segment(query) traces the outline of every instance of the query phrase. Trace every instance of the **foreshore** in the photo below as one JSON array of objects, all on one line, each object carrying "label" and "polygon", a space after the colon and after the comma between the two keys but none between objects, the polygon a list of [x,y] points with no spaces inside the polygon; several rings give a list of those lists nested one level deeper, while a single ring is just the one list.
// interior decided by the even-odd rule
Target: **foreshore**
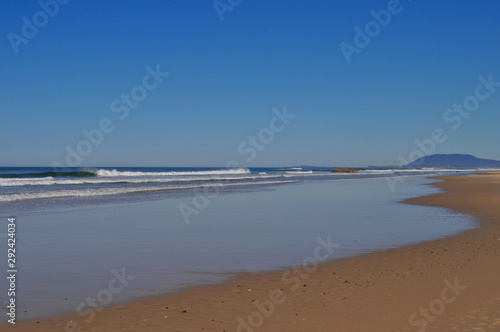
[{"label": "foreshore", "polygon": [[[117,303],[100,311],[87,323],[88,316],[73,314],[41,319],[34,321],[0,325],[0,330],[25,331],[80,331],[133,331],[375,331],[500,331],[500,173],[481,174],[438,178],[446,181],[432,184],[445,192],[408,200],[404,203],[450,208],[457,212],[476,216],[481,227],[448,238],[316,265],[313,260],[295,270],[258,274],[246,274],[225,283],[194,288],[177,293],[147,298],[127,303]],[[329,249],[324,246],[317,252],[311,252],[311,258],[323,257]]]}]

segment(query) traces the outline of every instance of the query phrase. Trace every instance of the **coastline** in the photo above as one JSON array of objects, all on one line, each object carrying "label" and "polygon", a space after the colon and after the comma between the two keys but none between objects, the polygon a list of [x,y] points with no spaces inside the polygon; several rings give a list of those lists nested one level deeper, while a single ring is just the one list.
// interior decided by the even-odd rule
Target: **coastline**
[{"label": "coastline", "polygon": [[[479,175],[436,177],[447,181],[431,184],[446,191],[445,192],[407,200],[406,203],[450,208],[458,212],[477,216],[482,227],[447,238],[320,264],[317,268],[305,266],[294,275],[300,283],[287,284],[283,282],[283,271],[260,274],[245,273],[241,277],[216,285],[203,286],[176,293],[147,298],[128,303],[118,303],[101,311],[89,325],[82,324],[84,318],[74,314],[41,319],[34,322],[20,322],[16,326],[2,325],[2,329],[21,331],[79,331],[73,328],[65,329],[68,322],[75,321],[85,331],[224,331],[236,331],[240,323],[240,331],[275,331],[279,330],[300,331],[344,330],[363,331],[424,331],[418,324],[427,321],[429,330],[464,330],[473,327],[486,330],[494,328],[500,329],[500,319],[495,314],[500,306],[500,286],[498,286],[500,242],[500,226],[497,219],[500,209],[500,173],[488,173]],[[430,306],[427,316],[419,313],[420,308]],[[443,289],[455,284],[442,300]],[[248,320],[248,315],[253,315],[254,321]],[[416,312],[411,322],[409,318]]]}]

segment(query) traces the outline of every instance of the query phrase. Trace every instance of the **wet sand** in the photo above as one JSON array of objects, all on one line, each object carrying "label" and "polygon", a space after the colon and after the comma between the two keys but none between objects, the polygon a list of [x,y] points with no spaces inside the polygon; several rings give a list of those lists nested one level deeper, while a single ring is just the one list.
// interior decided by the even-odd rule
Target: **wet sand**
[{"label": "wet sand", "polygon": [[89,314],[82,316],[76,314],[40,319],[36,321],[0,326],[0,330],[31,331],[80,331],[128,331],[425,331],[500,331],[500,172],[477,175],[446,177],[446,181],[433,184],[446,192],[408,200],[407,203],[451,208],[458,212],[477,216],[481,227],[449,238],[317,265],[328,256],[328,250],[335,250],[335,246],[328,246],[328,238],[323,238],[302,265],[293,270],[259,274],[245,274],[238,278],[221,284],[192,288],[182,292],[148,298],[128,303],[119,303],[103,309],[92,318]]}]

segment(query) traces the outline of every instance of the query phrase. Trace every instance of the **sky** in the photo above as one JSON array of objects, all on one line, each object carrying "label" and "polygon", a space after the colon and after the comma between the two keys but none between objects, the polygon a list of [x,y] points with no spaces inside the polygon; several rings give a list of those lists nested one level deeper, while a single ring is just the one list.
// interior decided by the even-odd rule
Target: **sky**
[{"label": "sky", "polygon": [[120,166],[226,166],[231,160],[244,167],[306,165],[335,166],[399,165],[426,154],[439,153],[469,153],[481,158],[500,159],[500,38],[499,3],[495,1],[408,0],[372,1],[293,1],[221,0],[211,1],[49,0],[33,1],[13,0],[0,2],[0,57],[1,61],[0,100],[0,166],[73,166],[77,167]]}]

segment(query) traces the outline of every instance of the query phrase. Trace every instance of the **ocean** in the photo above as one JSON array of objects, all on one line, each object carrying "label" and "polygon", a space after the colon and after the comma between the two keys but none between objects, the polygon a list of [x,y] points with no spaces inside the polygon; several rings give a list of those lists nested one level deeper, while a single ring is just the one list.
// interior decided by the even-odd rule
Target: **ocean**
[{"label": "ocean", "polygon": [[[401,204],[403,199],[439,192],[429,185],[428,175],[466,174],[477,170],[453,169],[378,169],[358,168],[358,173],[331,173],[332,168],[298,166],[275,168],[81,168],[55,172],[50,168],[0,168],[0,228],[0,252],[7,253],[7,217],[16,217],[16,260],[18,271],[18,313],[21,320],[83,310],[87,298],[94,296],[106,287],[118,270],[133,276],[125,289],[113,297],[113,303],[148,296],[178,291],[183,288],[223,281],[239,273],[281,270],[298,264],[311,255],[319,239],[330,239],[338,245],[328,259],[338,259],[445,237],[476,227],[475,218],[439,208]],[[0,289],[7,289],[7,279],[1,278]],[[7,271],[6,260],[1,260],[0,269]]]},{"label": "ocean", "polygon": [[155,199],[183,195],[191,195],[197,191],[224,193],[237,189],[252,189],[306,181],[355,179],[381,177],[389,179],[388,184],[396,178],[405,176],[468,173],[476,170],[466,169],[396,169],[356,168],[359,173],[331,173],[332,168],[299,166],[297,167],[249,168],[228,169],[224,168],[191,168],[187,167],[177,168],[170,167],[160,168],[113,168],[109,167],[89,168],[77,168],[60,170],[40,167],[0,167],[0,201],[4,206],[4,211],[13,208],[13,213],[40,206],[54,204],[58,205],[86,203],[101,203]]}]

